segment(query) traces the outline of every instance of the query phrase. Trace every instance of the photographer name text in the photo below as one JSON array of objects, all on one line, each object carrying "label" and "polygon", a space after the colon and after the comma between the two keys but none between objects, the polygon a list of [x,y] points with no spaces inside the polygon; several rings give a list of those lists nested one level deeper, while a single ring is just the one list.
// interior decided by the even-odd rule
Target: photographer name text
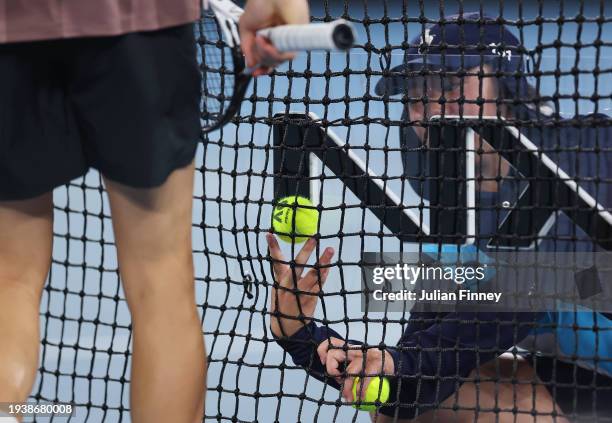
[{"label": "photographer name text", "polygon": [[373,290],[372,295],[373,299],[377,301],[465,301],[492,302],[499,303],[503,293],[481,292],[475,292],[468,290],[459,290],[456,292],[446,292],[438,290],[422,290],[418,291],[402,290],[393,292],[389,292],[381,290]]}]

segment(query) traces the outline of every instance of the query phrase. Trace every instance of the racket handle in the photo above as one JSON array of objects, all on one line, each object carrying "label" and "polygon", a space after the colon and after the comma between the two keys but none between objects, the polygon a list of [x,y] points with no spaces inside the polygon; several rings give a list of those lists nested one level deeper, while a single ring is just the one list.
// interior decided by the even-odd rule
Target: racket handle
[{"label": "racket handle", "polygon": [[346,50],[352,47],[356,38],[354,30],[351,24],[344,20],[340,19],[329,23],[318,23],[299,25],[285,25],[264,29],[257,33],[269,39],[271,42],[279,51],[284,52],[310,50]]}]

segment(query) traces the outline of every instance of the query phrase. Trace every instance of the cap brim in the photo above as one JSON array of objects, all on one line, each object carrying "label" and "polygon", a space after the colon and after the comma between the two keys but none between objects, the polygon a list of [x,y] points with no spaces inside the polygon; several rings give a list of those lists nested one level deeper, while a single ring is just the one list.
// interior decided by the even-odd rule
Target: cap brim
[{"label": "cap brim", "polygon": [[426,67],[438,66],[440,65],[428,60],[426,65],[423,58],[417,58],[394,67],[390,70],[391,75],[382,77],[377,83],[375,87],[375,92],[377,96],[389,95],[387,96],[396,95],[405,91],[405,78],[410,77],[404,74],[407,72],[412,72],[420,70]]},{"label": "cap brim", "polygon": [[407,73],[410,72],[414,73],[426,69],[434,69],[438,70],[443,68],[447,70],[453,70],[461,68],[470,68],[479,66],[482,59],[481,56],[427,54],[429,55],[420,55],[391,69],[391,75],[382,78],[376,83],[375,90],[376,95],[381,96],[385,95],[390,96],[399,94],[405,92],[406,87],[405,80],[410,77]]}]

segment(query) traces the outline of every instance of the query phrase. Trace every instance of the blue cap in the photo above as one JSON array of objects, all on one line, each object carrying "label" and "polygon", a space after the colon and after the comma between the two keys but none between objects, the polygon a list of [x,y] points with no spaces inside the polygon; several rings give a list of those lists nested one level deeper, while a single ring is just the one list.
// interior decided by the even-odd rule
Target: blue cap
[{"label": "blue cap", "polygon": [[511,92],[524,93],[525,78],[521,75],[524,67],[523,49],[516,37],[494,18],[476,12],[459,15],[448,16],[444,20],[425,30],[411,41],[411,46],[404,55],[404,63],[391,69],[390,74],[384,77],[376,84],[375,91],[377,95],[393,95],[405,92],[405,79],[417,75],[419,71],[430,69],[452,71],[472,69],[487,64],[493,68],[493,72],[501,72],[499,79]]}]

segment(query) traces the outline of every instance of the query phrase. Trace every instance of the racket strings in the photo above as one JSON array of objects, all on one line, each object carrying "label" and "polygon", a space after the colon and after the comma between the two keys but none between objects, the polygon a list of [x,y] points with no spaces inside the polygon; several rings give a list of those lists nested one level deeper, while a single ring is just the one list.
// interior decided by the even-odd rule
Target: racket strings
[{"label": "racket strings", "polygon": [[201,42],[202,98],[202,118],[204,126],[213,126],[223,116],[234,93],[236,72],[231,48],[223,38],[223,31],[214,15],[206,14],[199,24]]}]

